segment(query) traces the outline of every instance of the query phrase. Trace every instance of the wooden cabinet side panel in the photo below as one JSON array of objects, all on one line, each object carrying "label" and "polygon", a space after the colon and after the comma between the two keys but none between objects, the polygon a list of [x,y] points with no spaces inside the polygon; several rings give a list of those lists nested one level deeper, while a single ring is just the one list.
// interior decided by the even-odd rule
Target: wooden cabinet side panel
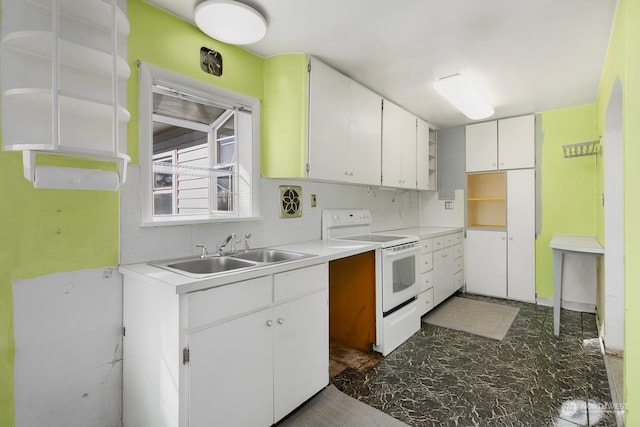
[{"label": "wooden cabinet side panel", "polygon": [[370,351],[375,341],[376,334],[375,315],[375,251],[365,253],[329,262],[329,334],[331,339],[363,351]]}]

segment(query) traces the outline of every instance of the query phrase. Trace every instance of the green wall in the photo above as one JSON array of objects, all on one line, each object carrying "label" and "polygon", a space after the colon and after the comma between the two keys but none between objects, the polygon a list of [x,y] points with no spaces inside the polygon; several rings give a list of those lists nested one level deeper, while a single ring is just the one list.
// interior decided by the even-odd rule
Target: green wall
[{"label": "green wall", "polygon": [[596,119],[596,108],[595,103],[583,106],[547,111],[540,114],[543,139],[540,162],[541,168],[541,229],[536,241],[536,290],[539,297],[546,298],[553,298],[553,284],[552,257],[549,242],[554,234],[594,235],[596,222],[594,202],[597,198],[595,177],[597,160],[596,156],[589,156],[564,159],[562,145],[597,140]]},{"label": "green wall", "polygon": [[[128,129],[128,151],[133,164],[138,164],[138,83],[139,75],[137,65],[138,59],[156,66],[227,89],[236,91],[259,99],[263,98],[263,59],[245,49],[213,40],[192,25],[173,16],[140,0],[129,0],[127,12],[131,28],[128,44],[128,59],[132,72],[128,85],[128,106],[132,117]],[[200,47],[211,48],[221,53],[223,58],[223,75],[218,77],[203,72],[200,67]]]},{"label": "green wall", "polygon": [[[9,427],[14,426],[14,394],[13,371],[14,353],[12,281],[36,277],[53,273],[117,265],[119,257],[119,192],[54,190],[35,189],[23,176],[21,153],[0,151],[0,198],[2,205],[0,212],[0,316],[0,426]],[[128,44],[129,62],[133,73],[128,85],[128,106],[132,116],[128,129],[128,149],[134,164],[138,162],[138,73],[136,61],[142,60],[161,67],[261,99],[263,88],[263,59],[241,48],[216,42],[185,22],[139,0],[128,0],[128,14],[132,29]],[[199,50],[203,45],[223,53],[224,68],[223,77],[212,77],[199,69]],[[80,167],[97,167],[92,162],[66,158],[45,158],[46,163]]]},{"label": "green wall", "polygon": [[308,91],[307,82],[307,71],[308,57],[303,54],[284,54],[265,59],[265,111],[263,115],[263,140],[261,156],[261,172],[264,177],[273,177],[302,178],[306,177],[307,150],[307,95]]},{"label": "green wall", "polygon": [[[640,426],[640,334],[640,310],[636,310],[635,306],[640,304],[640,223],[640,192],[638,188],[640,181],[640,168],[636,166],[640,163],[640,109],[640,50],[638,46],[640,39],[640,3],[636,0],[619,0],[614,25],[597,100],[597,120],[599,133],[603,135],[607,107],[614,82],[618,77],[622,84],[623,99],[624,183],[625,280],[624,371],[624,399],[626,411],[625,426]],[[598,235],[603,236],[604,211],[597,209]],[[603,189],[604,172],[600,168],[598,175],[598,188]]]}]

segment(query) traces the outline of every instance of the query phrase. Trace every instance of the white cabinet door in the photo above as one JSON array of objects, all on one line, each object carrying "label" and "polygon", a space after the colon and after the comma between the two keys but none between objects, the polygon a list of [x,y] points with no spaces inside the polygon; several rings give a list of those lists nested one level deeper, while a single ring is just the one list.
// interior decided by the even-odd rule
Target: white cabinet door
[{"label": "white cabinet door", "polygon": [[350,110],[349,96],[351,88],[349,79],[321,62],[311,58],[311,71],[309,79],[309,123],[308,127],[309,149],[309,178],[332,180],[348,180],[349,174],[349,160],[348,149],[350,126],[349,122]]},{"label": "white cabinet door", "polygon": [[[191,334],[189,338],[190,357],[189,370],[189,427],[208,427],[213,425],[228,426],[269,426],[273,424],[273,336],[272,309],[270,308]],[[173,383],[166,387],[175,387]],[[254,396],[248,400],[248,396]]]},{"label": "white cabinet door", "polygon": [[[350,107],[349,162],[347,167],[349,181],[360,184],[381,185],[381,152],[382,112],[381,108],[382,98],[373,92],[351,80]],[[338,157],[342,151],[338,151],[334,154]]]},{"label": "white cabinet door", "polygon": [[402,171],[401,167],[402,159],[402,147],[403,115],[403,110],[399,107],[391,102],[385,101],[382,113],[382,184],[386,186],[397,187],[401,186],[402,176]]},{"label": "white cabinet door", "polygon": [[502,119],[498,121],[498,169],[510,169],[533,168],[535,165],[535,142],[534,115],[523,116],[506,119]]},{"label": "white cabinet door", "polygon": [[508,274],[507,281],[507,298],[535,303],[535,174],[533,169],[507,171],[507,209],[508,239],[507,270]]},{"label": "white cabinet door", "polygon": [[488,122],[466,125],[465,134],[466,172],[497,170],[497,162],[498,148],[497,150],[498,136],[496,120]]},{"label": "white cabinet door", "polygon": [[308,127],[309,151],[309,178],[374,185],[380,185],[381,165],[381,97],[373,92],[312,57],[309,84],[309,123]]},{"label": "white cabinet door", "polygon": [[408,112],[403,110],[402,131],[402,154],[401,169],[402,173],[401,184],[401,188],[416,189],[416,158],[417,118]]},{"label": "white cabinet door", "polygon": [[436,305],[440,303],[455,292],[454,281],[454,248],[450,247],[433,252],[434,294],[434,304]]},{"label": "white cabinet door", "polygon": [[416,124],[417,118],[410,113],[391,102],[385,101],[382,116],[382,184],[386,186],[416,189]]},{"label": "white cabinet door", "polygon": [[466,288],[467,292],[503,298],[507,297],[507,275],[506,270],[507,250],[506,231],[467,230],[465,253],[466,275]]},{"label": "white cabinet door", "polygon": [[424,120],[418,119],[417,124],[416,153],[416,165],[417,185],[417,189],[422,190],[428,190],[432,189],[429,181],[430,171],[430,150],[429,125]]},{"label": "white cabinet door", "polygon": [[328,373],[329,368],[328,297],[328,291],[326,287],[324,291],[309,295],[274,308],[274,422],[278,421],[328,384],[329,380]]}]

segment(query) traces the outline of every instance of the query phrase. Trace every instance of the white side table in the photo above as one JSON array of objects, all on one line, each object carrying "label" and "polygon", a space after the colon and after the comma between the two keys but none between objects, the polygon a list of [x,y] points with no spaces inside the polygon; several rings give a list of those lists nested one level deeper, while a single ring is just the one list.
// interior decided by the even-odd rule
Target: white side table
[{"label": "white side table", "polygon": [[554,324],[554,335],[559,337],[560,321],[560,315],[562,288],[562,282],[564,258],[564,254],[568,252],[593,254],[598,255],[604,254],[604,249],[594,236],[556,235],[554,235],[549,244],[552,249],[553,259],[553,283],[554,289],[553,302]]}]

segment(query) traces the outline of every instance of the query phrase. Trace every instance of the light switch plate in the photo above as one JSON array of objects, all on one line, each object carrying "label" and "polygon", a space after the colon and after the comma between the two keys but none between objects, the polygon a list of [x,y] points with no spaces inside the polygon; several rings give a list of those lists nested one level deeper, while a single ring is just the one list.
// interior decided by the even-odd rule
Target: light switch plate
[{"label": "light switch plate", "polygon": [[311,207],[317,207],[317,199],[316,194],[311,194]]}]

